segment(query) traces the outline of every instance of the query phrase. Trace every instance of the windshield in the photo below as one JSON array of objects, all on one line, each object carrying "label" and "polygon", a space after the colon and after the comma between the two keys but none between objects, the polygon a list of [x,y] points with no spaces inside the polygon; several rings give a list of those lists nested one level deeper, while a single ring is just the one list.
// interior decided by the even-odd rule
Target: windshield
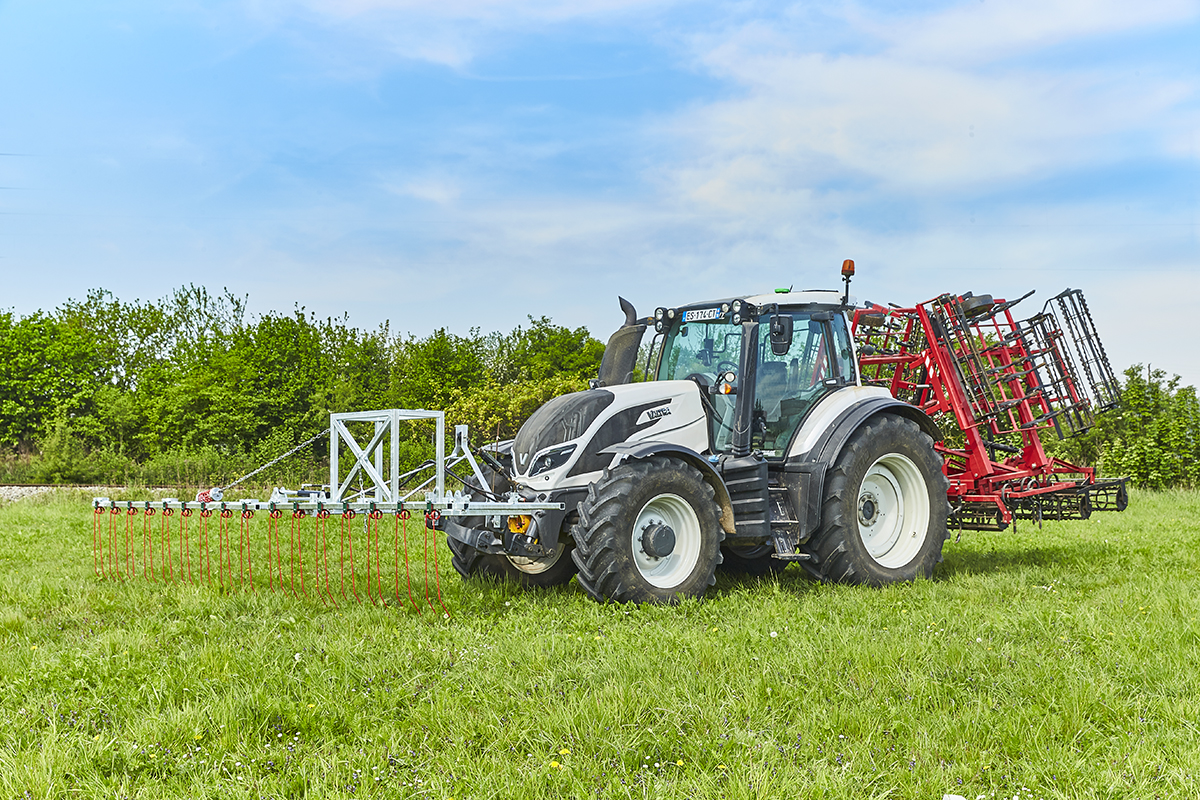
[{"label": "windshield", "polygon": [[[848,332],[843,314],[833,313],[830,320],[813,320],[807,312],[782,312],[793,319],[792,342],[778,355],[770,342],[770,315],[765,313],[759,321],[756,376],[755,393],[752,445],[769,457],[782,457],[802,418],[821,396],[855,380]],[[739,385],[742,327],[720,320],[675,326],[666,334],[657,375],[658,380],[696,379],[707,387],[715,386],[725,373],[733,373],[738,393],[746,390]],[[710,443],[714,453],[731,449],[736,395],[705,393],[710,426]]]}]

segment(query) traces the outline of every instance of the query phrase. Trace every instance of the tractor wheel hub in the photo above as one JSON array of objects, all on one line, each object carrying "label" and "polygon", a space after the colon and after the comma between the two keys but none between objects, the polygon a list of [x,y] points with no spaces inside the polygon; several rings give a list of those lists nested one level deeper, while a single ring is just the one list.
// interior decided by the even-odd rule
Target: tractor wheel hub
[{"label": "tractor wheel hub", "polygon": [[663,558],[669,555],[674,551],[676,540],[675,532],[670,526],[659,523],[651,523],[643,532],[641,539],[642,548],[646,554],[654,558]]},{"label": "tractor wheel hub", "polygon": [[878,518],[879,510],[879,505],[874,495],[869,492],[865,492],[860,496],[859,503],[859,523],[868,527],[874,525]]}]

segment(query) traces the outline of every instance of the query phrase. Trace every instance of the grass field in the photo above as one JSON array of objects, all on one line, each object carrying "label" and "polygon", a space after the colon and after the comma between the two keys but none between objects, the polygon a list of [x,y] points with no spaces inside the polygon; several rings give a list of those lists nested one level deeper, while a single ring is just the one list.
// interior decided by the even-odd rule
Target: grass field
[{"label": "grass field", "polygon": [[0,797],[288,797],[569,798],[681,797],[1100,798],[1200,797],[1200,556],[1200,493],[1134,493],[1128,512],[999,533],[964,532],[932,581],[878,590],[817,585],[793,567],[776,580],[721,580],[705,601],[672,608],[600,606],[573,587],[540,594],[443,577],[451,618],[358,604],[334,609],[265,592],[225,594],[207,587],[99,580],[92,575],[90,512],[85,498],[65,494],[0,507]]}]

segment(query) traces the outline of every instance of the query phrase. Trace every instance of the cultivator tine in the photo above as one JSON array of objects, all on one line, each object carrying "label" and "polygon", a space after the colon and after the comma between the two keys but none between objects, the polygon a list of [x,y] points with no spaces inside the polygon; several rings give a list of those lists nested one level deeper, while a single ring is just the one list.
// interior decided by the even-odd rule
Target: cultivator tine
[{"label": "cultivator tine", "polygon": [[153,567],[154,563],[153,548],[153,533],[151,523],[154,514],[154,510],[147,505],[143,518],[142,556],[143,564],[143,573],[145,577],[153,579]]},{"label": "cultivator tine", "polygon": [[[234,514],[229,508],[222,508],[219,514],[219,535],[224,547],[225,559],[227,563],[228,589],[232,590],[235,585],[234,568],[234,553],[230,521]],[[242,577],[242,566],[239,559],[238,570],[238,578]]]},{"label": "cultivator tine", "polygon": [[[352,592],[356,601],[362,602],[357,590],[357,576],[355,565],[354,542],[352,528],[349,524],[356,516],[356,512],[352,509],[342,512],[342,543],[344,552],[348,545],[350,572],[350,583]],[[345,592],[345,560],[343,560],[342,574],[343,586],[342,591]]]},{"label": "cultivator tine", "polygon": [[[197,527],[198,549],[199,558],[197,568],[201,581],[210,580],[212,575],[211,562],[211,554],[209,544],[209,527],[208,522],[211,517],[211,511],[202,507],[199,513],[199,522]],[[221,566],[220,554],[218,554],[218,572]],[[220,541],[218,536],[218,546]]]},{"label": "cultivator tine", "polygon": [[379,543],[379,525],[383,513],[373,508],[367,515],[366,537],[367,541],[367,572],[368,598],[374,603],[383,603],[383,596],[381,580],[382,570],[380,562]]},{"label": "cultivator tine", "polygon": [[[329,589],[328,545],[326,532],[328,519],[331,515],[327,509],[320,507],[315,515],[314,530],[314,562],[316,575],[315,584],[323,603],[337,605]],[[322,584],[322,573],[324,577],[324,584]]]},{"label": "cultivator tine", "polygon": [[[279,562],[278,544],[279,540],[278,522],[283,513],[273,508],[269,511],[268,518],[267,559],[268,589],[275,591],[275,577]],[[282,587],[282,578],[280,573],[280,584]]]},{"label": "cultivator tine", "polygon": [[164,508],[160,522],[160,556],[162,560],[162,566],[159,572],[164,576],[163,580],[173,580],[173,565],[171,553],[171,540],[170,519],[174,510],[170,508]]},{"label": "cultivator tine", "polygon": [[180,540],[180,552],[181,556],[180,573],[180,580],[183,580],[184,569],[184,565],[183,561],[186,561],[187,577],[187,582],[191,583],[193,580],[191,564],[192,564],[190,548],[189,521],[193,514],[192,510],[186,507],[181,511]]},{"label": "cultivator tine", "polygon": [[968,317],[959,298],[946,294],[928,303],[931,319],[935,322],[931,333],[949,352],[956,371],[956,376],[966,394],[972,414],[977,420],[995,417],[1002,410],[996,398],[996,383],[992,380],[981,353],[980,338]]},{"label": "cultivator tine", "polygon": [[1081,393],[1076,376],[1076,371],[1068,350],[1062,346],[1063,335],[1054,316],[1045,311],[1023,322],[1020,329],[1028,339],[1030,358],[1035,370],[1045,411],[1044,418],[1051,422],[1060,438],[1084,432],[1094,426],[1094,414],[1087,397]]},{"label": "cultivator tine", "polygon": [[126,512],[125,532],[123,549],[125,558],[126,574],[130,577],[136,577],[136,571],[134,557],[134,518],[139,512],[130,505]]},{"label": "cultivator tine", "polygon": [[1053,298],[1059,308],[1077,354],[1084,375],[1087,381],[1087,389],[1091,400],[1097,411],[1105,411],[1117,407],[1120,397],[1120,388],[1112,369],[1081,290],[1068,289]]}]

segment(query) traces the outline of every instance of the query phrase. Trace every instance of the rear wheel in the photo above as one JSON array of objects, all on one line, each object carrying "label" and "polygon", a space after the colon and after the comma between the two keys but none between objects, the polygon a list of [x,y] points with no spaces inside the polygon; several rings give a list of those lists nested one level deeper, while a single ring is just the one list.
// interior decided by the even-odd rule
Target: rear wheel
[{"label": "rear wheel", "polygon": [[947,481],[942,472],[942,461],[933,446],[933,442],[913,421],[883,414],[871,420],[853,434],[830,471],[823,506],[823,527],[812,547],[817,557],[817,567],[824,579],[844,583],[880,585],[931,576],[935,564],[941,560],[942,547],[947,537]]},{"label": "rear wheel", "polygon": [[674,458],[657,457],[623,464],[604,472],[600,480],[590,486],[587,497],[580,503],[580,519],[574,530],[575,549],[573,557],[578,569],[578,582],[588,595],[599,601],[673,603],[684,597],[699,597],[715,582],[714,571],[721,558],[719,547],[724,534],[719,524],[713,490],[694,467]]}]

